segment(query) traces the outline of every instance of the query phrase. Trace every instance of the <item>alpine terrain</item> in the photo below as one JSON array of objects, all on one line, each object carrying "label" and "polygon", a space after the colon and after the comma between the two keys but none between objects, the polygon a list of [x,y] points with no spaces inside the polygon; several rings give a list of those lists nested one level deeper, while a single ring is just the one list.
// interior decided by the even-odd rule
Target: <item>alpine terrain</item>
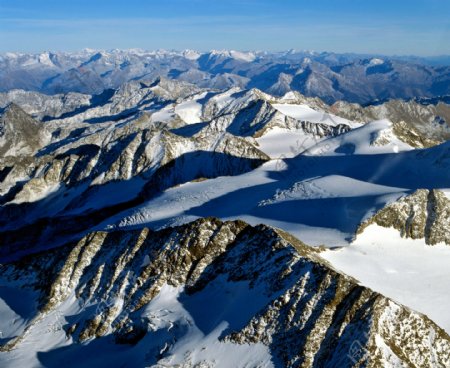
[{"label": "alpine terrain", "polygon": [[0,328],[0,367],[450,367],[450,137],[450,68],[425,59],[289,51],[284,53],[219,51],[209,53],[129,50],[98,51],[86,50],[76,53],[7,53],[0,55]]}]

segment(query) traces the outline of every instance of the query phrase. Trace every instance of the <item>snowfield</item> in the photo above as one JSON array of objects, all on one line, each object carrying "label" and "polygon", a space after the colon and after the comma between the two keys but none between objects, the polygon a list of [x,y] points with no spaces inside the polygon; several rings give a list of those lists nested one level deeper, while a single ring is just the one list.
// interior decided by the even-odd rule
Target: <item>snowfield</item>
[{"label": "snowfield", "polygon": [[385,120],[374,121],[350,131],[347,133],[333,138],[318,144],[309,150],[306,154],[315,155],[349,155],[353,154],[366,155],[370,155],[396,153],[403,151],[408,151],[413,148],[399,139],[394,135],[392,128],[392,124],[389,120]]},{"label": "snowfield", "polygon": [[360,126],[360,124],[351,121],[322,111],[318,111],[313,109],[307,105],[301,104],[300,105],[294,104],[273,104],[272,106],[279,111],[287,116],[300,120],[326,124],[331,126],[335,126],[339,124],[343,124],[348,125],[353,127]]},{"label": "snowfield", "polygon": [[270,157],[274,159],[281,158],[291,158],[297,155],[303,151],[317,144],[320,139],[307,134],[300,130],[292,130],[276,127],[269,130],[261,137],[257,138],[258,148]]},{"label": "snowfield", "polygon": [[174,111],[185,123],[190,124],[201,123],[202,108],[202,104],[196,101],[205,97],[207,93],[206,92],[197,96],[192,100],[181,103],[176,106]]},{"label": "snowfield", "polygon": [[336,250],[328,250],[320,255],[330,262],[338,269],[356,278],[363,284],[399,302],[425,314],[444,329],[450,333],[450,316],[447,311],[450,304],[450,269],[447,264],[450,257],[450,246],[443,244],[430,247],[421,239],[414,240],[402,238],[397,230],[390,228],[384,228],[377,225],[371,225],[347,247]]}]

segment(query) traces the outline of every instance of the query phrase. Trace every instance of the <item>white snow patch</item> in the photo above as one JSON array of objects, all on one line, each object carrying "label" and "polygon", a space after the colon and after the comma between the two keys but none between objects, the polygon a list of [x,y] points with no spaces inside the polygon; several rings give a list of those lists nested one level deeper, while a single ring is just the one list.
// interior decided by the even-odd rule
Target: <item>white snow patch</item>
[{"label": "white snow patch", "polygon": [[184,50],[182,53],[183,57],[184,57],[189,60],[197,60],[201,55],[200,53],[194,50]]},{"label": "white snow patch", "polygon": [[14,203],[18,204],[27,202],[30,203],[36,202],[48,197],[53,194],[57,192],[60,188],[61,187],[60,183],[56,183],[49,185],[45,186],[34,192],[29,191],[26,193],[30,194],[23,197],[22,197],[18,200],[13,200],[9,203]]},{"label": "white snow patch", "polygon": [[151,118],[151,122],[167,122],[173,119],[174,117],[174,112],[172,107],[168,108],[166,108],[152,113]]},{"label": "white snow patch", "polygon": [[384,60],[377,58],[372,58],[370,61],[369,66],[373,66],[380,65],[384,64]]},{"label": "white snow patch", "polygon": [[446,245],[427,246],[422,239],[417,240],[402,238],[397,230],[390,228],[386,228],[373,224],[366,228],[364,232],[349,246],[338,250],[328,250],[320,255],[330,262],[335,267],[343,272],[360,280],[362,284],[369,287],[398,302],[427,315],[441,327],[450,333],[450,316],[448,309],[450,302],[450,269],[447,264],[450,257],[450,247]]},{"label": "white snow patch", "polygon": [[219,111],[220,110],[221,110],[236,100],[231,96],[242,90],[238,87],[233,87],[225,92],[218,94],[211,98],[215,103]]},{"label": "white snow patch", "polygon": [[320,141],[320,140],[310,135],[306,134],[301,130],[291,130],[283,128],[275,127],[266,132],[262,137],[256,139],[259,145],[259,149],[270,157],[273,158],[293,157],[316,144]]},{"label": "white snow patch", "polygon": [[297,100],[297,96],[295,92],[291,91],[289,91],[279,100],[284,101],[293,101]]},{"label": "white snow patch", "polygon": [[285,115],[299,120],[306,121],[334,126],[341,124],[348,125],[352,127],[361,126],[361,124],[352,122],[352,121],[321,111],[315,110],[305,104],[273,104],[272,106],[277,110]]},{"label": "white snow patch", "polygon": [[445,188],[447,189],[440,189],[449,200],[450,198],[450,188]]},{"label": "white snow patch", "polygon": [[251,62],[255,60],[256,58],[256,57],[253,53],[249,52],[245,52],[235,51],[231,50],[230,53],[231,57],[235,59],[235,60],[239,60],[247,62]]},{"label": "white snow patch", "polygon": [[[413,149],[412,147],[398,139],[392,132],[392,123],[388,120],[384,119],[382,120],[374,121],[341,135],[322,141],[310,149],[307,154],[324,156],[345,155],[355,154],[360,155],[396,153],[403,151],[409,151]],[[376,140],[385,138],[386,144],[376,144]]]},{"label": "white snow patch", "polygon": [[175,112],[185,123],[189,124],[193,124],[201,122],[202,109],[202,105],[196,101],[206,96],[206,93],[203,93],[195,99],[189,101],[183,102],[175,107]]}]

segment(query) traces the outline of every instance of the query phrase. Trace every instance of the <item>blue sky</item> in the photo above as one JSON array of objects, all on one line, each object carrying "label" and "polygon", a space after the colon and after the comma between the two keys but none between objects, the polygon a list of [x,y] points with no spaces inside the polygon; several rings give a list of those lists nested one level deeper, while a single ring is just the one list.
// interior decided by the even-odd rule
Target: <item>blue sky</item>
[{"label": "blue sky", "polygon": [[76,50],[84,48],[109,49],[113,48],[176,49],[190,48],[199,50],[222,49],[255,50],[278,50],[295,49],[325,51],[394,54],[437,55],[450,54],[450,0],[444,0],[314,0],[121,0],[0,0],[0,51]]}]

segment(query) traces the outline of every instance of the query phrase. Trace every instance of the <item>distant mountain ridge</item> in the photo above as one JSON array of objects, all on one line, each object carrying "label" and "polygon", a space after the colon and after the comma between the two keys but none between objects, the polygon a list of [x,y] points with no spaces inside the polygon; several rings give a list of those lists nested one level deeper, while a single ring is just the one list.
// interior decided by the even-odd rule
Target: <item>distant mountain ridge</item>
[{"label": "distant mountain ridge", "polygon": [[285,52],[243,52],[230,50],[212,51],[203,53],[191,50],[179,51],[146,51],[137,49],[101,51],[87,49],[79,52],[48,52],[32,54],[20,53],[0,53],[0,91],[21,89],[49,94],[76,92],[90,94],[100,94],[106,89],[117,88],[124,83],[135,80],[152,80],[159,76],[193,83],[199,87],[224,90],[233,87],[256,88],[279,97],[292,90],[297,91],[307,96],[320,97],[329,104],[341,100],[363,104],[371,104],[395,98],[408,99],[440,99],[450,95],[450,65],[446,58],[390,57],[350,54],[322,53],[292,50]]}]

